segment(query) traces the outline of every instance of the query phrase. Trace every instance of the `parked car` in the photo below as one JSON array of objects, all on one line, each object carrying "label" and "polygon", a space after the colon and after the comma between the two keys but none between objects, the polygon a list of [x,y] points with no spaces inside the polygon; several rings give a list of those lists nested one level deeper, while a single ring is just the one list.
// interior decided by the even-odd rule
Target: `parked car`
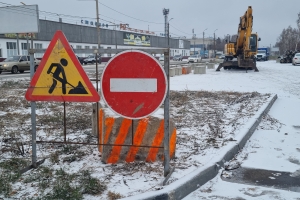
[{"label": "parked car", "polygon": [[173,61],[182,61],[182,56],[180,55],[176,55],[173,57]]},{"label": "parked car", "polygon": [[[96,56],[94,55],[89,55],[88,57],[83,60],[83,64],[88,64],[89,63],[93,64],[96,63]],[[102,60],[100,55],[98,55],[98,63],[101,64]]]},{"label": "parked car", "polygon": [[164,55],[162,55],[159,57],[159,61],[164,61]]},{"label": "parked car", "polygon": [[200,62],[201,61],[201,57],[198,55],[193,55],[188,58],[188,63],[192,63],[191,62],[193,63],[196,62]]},{"label": "parked car", "polygon": [[[30,70],[30,56],[20,55],[15,55],[17,56],[12,56],[7,58],[2,62],[0,62],[0,74],[3,72],[10,72],[14,74],[18,73],[18,72],[22,73],[25,71]],[[34,70],[35,72],[37,68],[40,63],[40,60],[34,59]]]},{"label": "parked car", "polygon": [[220,59],[225,59],[225,54],[223,54],[218,57]]},{"label": "parked car", "polygon": [[84,59],[76,55],[77,58],[81,65],[85,64],[84,63]]},{"label": "parked car", "polygon": [[292,64],[295,65],[300,64],[300,53],[296,53],[294,57],[293,56]]}]

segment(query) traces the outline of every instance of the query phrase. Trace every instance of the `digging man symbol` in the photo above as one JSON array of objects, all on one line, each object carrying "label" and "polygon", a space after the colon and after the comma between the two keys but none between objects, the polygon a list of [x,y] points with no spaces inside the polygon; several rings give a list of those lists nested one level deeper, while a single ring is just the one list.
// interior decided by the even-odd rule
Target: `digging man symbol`
[{"label": "digging man symbol", "polygon": [[[69,62],[65,59],[63,57],[60,61],[60,63],[52,63],[48,69],[47,72],[47,74],[52,74],[53,82],[48,92],[49,94],[53,94],[52,93],[56,87],[58,81],[61,82],[62,86],[62,93],[65,94],[66,94],[66,86],[67,84],[74,88],[67,93],[70,94],[88,94],[87,92],[80,81],[79,80],[78,86],[74,86],[67,81],[67,78],[65,72],[64,67],[67,67],[68,63]],[[54,69],[54,72],[51,71]]]}]

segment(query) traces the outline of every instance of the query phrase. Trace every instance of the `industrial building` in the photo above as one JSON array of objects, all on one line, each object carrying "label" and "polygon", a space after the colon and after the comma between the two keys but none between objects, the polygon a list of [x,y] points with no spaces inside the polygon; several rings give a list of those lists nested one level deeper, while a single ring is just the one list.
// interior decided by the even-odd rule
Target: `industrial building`
[{"label": "industrial building", "polygon": [[[48,46],[54,34],[58,29],[63,31],[71,46],[75,49],[97,49],[97,27],[65,23],[61,21],[57,22],[53,21],[39,19],[39,32],[32,34],[34,49],[46,49]],[[112,49],[116,48],[121,49],[132,49],[155,48],[168,48],[168,38],[140,32],[134,32],[119,30],[115,30],[100,28],[100,48],[108,49]],[[19,34],[11,33],[9,34],[0,34],[0,57],[6,58],[13,55],[19,55],[17,54],[27,55],[31,40],[31,34],[23,33],[25,34]],[[171,56],[177,55],[188,56],[190,55],[190,41],[183,39],[177,39],[169,38],[169,44]],[[35,58],[40,58],[44,55],[40,53],[36,53]],[[79,57],[86,57],[88,54],[80,54]],[[114,55],[101,55],[104,57],[110,57]]]}]

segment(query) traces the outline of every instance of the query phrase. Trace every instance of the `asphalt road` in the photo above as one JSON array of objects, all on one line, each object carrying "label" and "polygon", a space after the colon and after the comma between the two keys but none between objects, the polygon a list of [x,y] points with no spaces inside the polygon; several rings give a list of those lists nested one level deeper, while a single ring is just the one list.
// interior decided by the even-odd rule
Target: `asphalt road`
[{"label": "asphalt road", "polygon": [[[30,77],[30,73],[29,71],[25,71],[24,73],[13,74],[10,72],[2,72],[2,74],[0,74],[0,80],[16,78],[26,78]],[[83,65],[83,70],[84,68],[85,72],[92,72],[92,73],[96,71],[96,65],[89,64],[87,65]],[[107,63],[103,63],[99,65],[98,66],[98,72],[101,73],[102,73],[103,70],[106,64]],[[170,63],[171,65],[182,64],[186,64],[186,62],[184,61],[171,61]],[[163,66],[163,62],[159,62],[162,64]]]}]

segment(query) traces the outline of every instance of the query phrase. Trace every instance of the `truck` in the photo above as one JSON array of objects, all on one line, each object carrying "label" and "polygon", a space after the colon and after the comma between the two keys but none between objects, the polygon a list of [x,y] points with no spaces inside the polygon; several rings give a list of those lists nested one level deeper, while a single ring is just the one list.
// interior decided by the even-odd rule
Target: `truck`
[{"label": "truck", "polygon": [[258,61],[265,61],[269,60],[269,49],[267,48],[257,48],[257,52],[256,59]]},{"label": "truck", "polygon": [[238,28],[238,33],[235,41],[228,41],[224,48],[225,56],[223,63],[220,63],[216,71],[220,71],[222,67],[226,70],[226,69],[237,68],[243,68],[251,70],[253,69],[258,72],[256,65],[256,59],[255,55],[257,54],[257,46],[259,39],[257,33],[252,33],[253,19],[252,11],[252,7],[248,5],[248,8],[244,15],[240,17],[240,22]]}]

